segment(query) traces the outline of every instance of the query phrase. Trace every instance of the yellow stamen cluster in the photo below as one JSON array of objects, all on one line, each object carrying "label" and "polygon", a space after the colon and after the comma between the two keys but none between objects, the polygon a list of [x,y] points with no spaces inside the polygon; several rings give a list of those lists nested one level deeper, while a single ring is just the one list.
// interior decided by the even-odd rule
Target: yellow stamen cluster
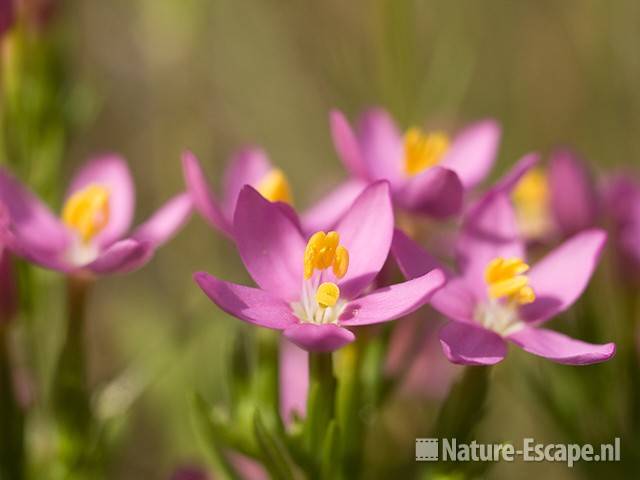
[{"label": "yellow stamen cluster", "polygon": [[282,202],[292,204],[293,201],[290,186],[286,177],[281,169],[271,169],[261,180],[257,186],[257,190],[263,197],[272,202]]},{"label": "yellow stamen cluster", "polygon": [[63,222],[78,233],[82,241],[86,243],[103,230],[108,223],[110,211],[109,206],[109,191],[105,187],[96,184],[92,184],[72,194],[63,207],[62,216]]},{"label": "yellow stamen cluster", "polygon": [[340,292],[339,288],[335,283],[331,282],[323,282],[318,288],[316,294],[316,300],[319,306],[323,308],[333,307],[336,303],[340,296]]},{"label": "yellow stamen cluster", "polygon": [[516,209],[519,227],[523,235],[530,237],[542,236],[547,232],[550,225],[550,215],[549,200],[550,196],[548,182],[546,174],[544,170],[540,168],[534,168],[524,175],[517,185],[512,194],[512,198]]},{"label": "yellow stamen cluster", "polygon": [[340,244],[340,238],[338,232],[332,231],[327,233],[320,231],[312,235],[307,244],[304,255],[304,275],[305,279],[311,278],[315,270],[325,270],[331,267],[335,276],[340,279],[346,274],[349,264],[349,254],[346,248]]},{"label": "yellow stamen cluster", "polygon": [[404,137],[404,165],[405,173],[412,176],[420,173],[428,168],[438,164],[449,147],[449,138],[444,132],[438,131],[426,134],[417,128],[411,128],[406,133]]},{"label": "yellow stamen cluster", "polygon": [[495,299],[505,298],[516,303],[521,305],[530,303],[535,300],[535,294],[533,290],[529,285],[529,280],[525,273],[529,270],[529,266],[522,260],[518,258],[506,258],[499,257],[492,260],[485,269],[485,281],[488,287],[488,293],[490,298]]}]

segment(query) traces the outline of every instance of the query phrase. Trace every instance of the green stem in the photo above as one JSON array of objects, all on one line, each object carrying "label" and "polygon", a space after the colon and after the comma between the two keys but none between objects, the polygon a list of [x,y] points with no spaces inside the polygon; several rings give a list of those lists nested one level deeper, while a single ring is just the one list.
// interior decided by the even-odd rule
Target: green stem
[{"label": "green stem", "polygon": [[88,291],[91,282],[87,278],[71,276],[67,281],[67,309],[68,321],[65,339],[54,374],[53,406],[59,434],[60,448],[60,458],[70,473],[86,462],[92,444],[91,437],[94,426],[90,401],[90,392],[87,380],[87,367],[85,347],[85,308]]},{"label": "green stem", "polygon": [[8,325],[0,325],[0,479],[21,480],[24,476],[24,418],[23,413],[17,402],[12,373],[11,362],[8,346]]},{"label": "green stem", "polygon": [[[331,422],[334,418],[335,414],[336,381],[333,370],[332,353],[326,353],[310,352],[309,357],[310,381],[307,414],[307,420],[305,426],[305,443],[310,457],[319,461],[321,457],[320,453]],[[320,467],[318,464],[318,472]]]}]

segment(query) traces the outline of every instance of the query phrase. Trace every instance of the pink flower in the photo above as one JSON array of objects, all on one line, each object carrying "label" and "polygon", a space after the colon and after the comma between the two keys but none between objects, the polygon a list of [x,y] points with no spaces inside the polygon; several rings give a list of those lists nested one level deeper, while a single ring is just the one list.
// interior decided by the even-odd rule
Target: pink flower
[{"label": "pink flower", "polygon": [[547,169],[537,165],[540,157],[536,154],[526,155],[493,187],[492,191],[501,190],[511,195],[514,204],[518,226],[521,234],[526,240],[548,242],[555,238],[566,238],[585,229],[595,226],[599,215],[599,209],[597,192],[585,162],[576,154],[569,150],[559,149],[551,152]]},{"label": "pink flower", "polygon": [[501,133],[500,128],[493,120],[486,120],[475,123],[460,132],[450,141],[448,136],[442,132],[425,133],[416,128],[411,128],[403,135],[387,112],[381,109],[372,109],[364,113],[354,132],[342,113],[338,111],[331,112],[330,121],[335,147],[345,166],[353,178],[368,182],[385,179],[390,182],[394,205],[405,210],[437,217],[447,217],[458,213],[462,206],[464,191],[474,187],[486,177],[494,162]]},{"label": "pink flower", "polygon": [[[263,150],[251,147],[243,149],[233,156],[224,174],[221,194],[218,199],[209,187],[199,162],[191,152],[184,152],[183,157],[183,170],[187,189],[191,195],[196,209],[210,225],[232,239],[233,216],[240,191],[246,185],[250,185],[268,200],[275,203],[289,215],[296,216],[291,209],[293,199],[291,188],[285,175],[280,169],[274,167]],[[349,207],[366,186],[362,181],[345,182],[301,215],[301,223],[305,232],[311,232],[331,228]]]},{"label": "pink flower", "polygon": [[6,31],[10,29],[13,24],[15,20],[15,9],[13,0],[0,0],[0,37],[2,37]]},{"label": "pink flower", "polygon": [[640,264],[640,184],[630,174],[618,174],[608,179],[605,187],[604,198],[608,214],[612,221],[616,243],[616,252],[622,261],[622,265],[633,277],[638,275],[637,269]]},{"label": "pink flower", "polygon": [[0,201],[5,204],[9,212],[10,221],[6,242],[11,251],[40,266],[67,273],[83,271],[98,275],[130,271],[141,266],[149,260],[156,248],[168,240],[182,225],[191,211],[191,199],[184,193],[173,197],[149,219],[132,232],[130,236],[123,238],[130,227],[134,206],[134,188],[128,167],[122,158],[114,155],[107,155],[92,160],[85,164],[74,177],[68,190],[60,218],[5,170],[0,170]]},{"label": "pink flower", "polygon": [[431,271],[413,280],[364,294],[382,267],[388,255],[393,233],[393,215],[387,182],[377,182],[366,188],[331,232],[317,232],[309,238],[302,233],[296,218],[264,198],[250,186],[244,187],[239,196],[234,217],[235,241],[244,264],[259,288],[254,288],[225,282],[203,272],[194,273],[194,279],[208,296],[223,310],[250,324],[283,331],[286,338],[307,351],[333,351],[354,340],[355,336],[348,328],[389,321],[404,316],[426,303],[435,291],[443,285],[444,277],[441,271]]},{"label": "pink flower", "polygon": [[[586,343],[540,327],[543,323],[571,306],[584,290],[595,268],[606,239],[606,233],[596,229],[584,231],[574,236],[558,247],[531,268],[525,263],[525,245],[519,238],[515,215],[506,193],[495,190],[483,198],[467,216],[457,244],[458,272],[446,271],[448,279],[446,286],[434,295],[431,304],[451,321],[440,330],[440,342],[446,356],[454,363],[470,365],[488,365],[500,362],[506,355],[506,341],[512,342],[529,352],[565,364],[591,364],[609,359],[615,353],[615,345],[611,343],[600,345]],[[414,278],[433,268],[442,268],[437,261],[400,231],[395,232],[392,251],[407,278]]]}]

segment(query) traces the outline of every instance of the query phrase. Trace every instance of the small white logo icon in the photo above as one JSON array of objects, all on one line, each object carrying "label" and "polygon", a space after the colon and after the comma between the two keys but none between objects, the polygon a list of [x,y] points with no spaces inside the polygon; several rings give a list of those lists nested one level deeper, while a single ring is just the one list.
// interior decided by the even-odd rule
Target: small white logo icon
[{"label": "small white logo icon", "polygon": [[416,461],[437,461],[439,456],[438,439],[430,438],[417,438],[416,441],[415,451]]}]

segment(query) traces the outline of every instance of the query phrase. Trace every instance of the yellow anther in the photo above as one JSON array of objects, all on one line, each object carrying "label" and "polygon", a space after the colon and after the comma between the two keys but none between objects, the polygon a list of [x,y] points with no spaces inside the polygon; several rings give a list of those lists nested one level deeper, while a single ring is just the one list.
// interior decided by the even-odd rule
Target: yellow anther
[{"label": "yellow anther", "polygon": [[338,278],[343,278],[347,272],[349,264],[349,254],[347,249],[341,245],[336,248],[335,257],[333,263],[333,271],[334,275]]},{"label": "yellow anther", "polygon": [[316,295],[316,300],[320,307],[325,308],[334,306],[338,300],[340,296],[340,290],[338,286],[334,283],[330,282],[325,282],[320,285],[317,290]]},{"label": "yellow anther", "polygon": [[263,197],[272,202],[282,202],[290,204],[293,202],[290,186],[286,177],[281,169],[272,169],[260,181],[257,186],[257,190]]},{"label": "yellow anther", "polygon": [[529,266],[522,260],[518,258],[511,258],[507,259],[499,257],[492,260],[487,266],[485,270],[485,281],[488,287],[488,291],[489,297],[493,299],[506,298],[520,304],[532,303],[535,299],[535,294],[533,290],[529,285],[529,280],[525,273],[529,270]]},{"label": "yellow anther", "polygon": [[516,209],[518,223],[522,234],[528,237],[535,237],[544,235],[550,226],[550,206],[549,208],[550,195],[548,182],[546,174],[543,169],[538,167],[531,170],[524,175],[517,185],[512,194],[512,198]]},{"label": "yellow anther", "polygon": [[415,175],[439,163],[449,147],[449,138],[444,132],[438,131],[426,134],[417,128],[411,128],[406,133],[404,137],[404,165],[405,173],[409,175]]},{"label": "yellow anther", "polygon": [[63,207],[62,218],[65,224],[78,232],[82,241],[86,243],[103,230],[107,224],[109,219],[109,191],[105,187],[96,184],[92,184],[72,194]]},{"label": "yellow anther", "polygon": [[345,275],[348,268],[349,257],[347,249],[340,245],[340,238],[338,233],[334,231],[327,233],[321,231],[315,233],[309,240],[306,247],[304,255],[304,275],[306,279],[310,279],[315,270],[325,270],[332,267],[335,275],[339,278]]}]

